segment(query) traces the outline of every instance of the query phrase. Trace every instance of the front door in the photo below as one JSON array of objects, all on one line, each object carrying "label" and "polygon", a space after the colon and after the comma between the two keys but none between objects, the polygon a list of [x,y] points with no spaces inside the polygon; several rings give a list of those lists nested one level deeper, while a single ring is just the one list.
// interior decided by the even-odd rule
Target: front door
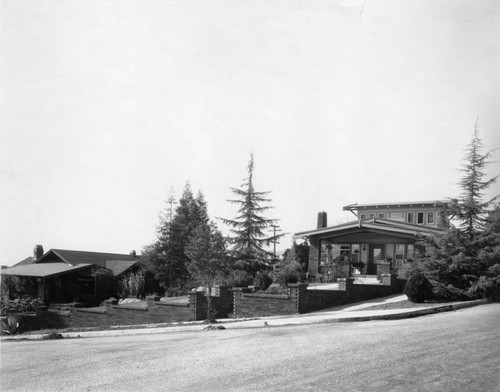
[{"label": "front door", "polygon": [[369,252],[369,258],[368,269],[367,273],[370,275],[376,275],[377,273],[377,267],[376,262],[379,261],[384,260],[385,255],[384,254],[385,245],[370,245]]}]

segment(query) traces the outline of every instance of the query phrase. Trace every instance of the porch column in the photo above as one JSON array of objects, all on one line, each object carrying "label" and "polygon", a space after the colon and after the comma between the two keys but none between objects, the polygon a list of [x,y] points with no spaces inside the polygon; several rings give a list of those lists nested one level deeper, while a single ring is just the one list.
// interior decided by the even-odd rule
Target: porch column
[{"label": "porch column", "polygon": [[318,274],[319,266],[321,243],[321,239],[312,237],[309,239],[310,245],[309,253],[308,274],[308,278],[311,279],[315,278]]}]

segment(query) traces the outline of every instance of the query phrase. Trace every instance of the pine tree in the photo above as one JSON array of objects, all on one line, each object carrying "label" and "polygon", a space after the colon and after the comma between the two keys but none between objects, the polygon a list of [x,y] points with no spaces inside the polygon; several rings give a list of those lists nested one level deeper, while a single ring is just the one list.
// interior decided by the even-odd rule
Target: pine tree
[{"label": "pine tree", "polygon": [[155,273],[155,277],[167,291],[172,288],[181,288],[190,280],[190,275],[187,267],[187,263],[189,259],[186,253],[186,247],[191,236],[197,227],[208,222],[208,216],[206,203],[200,191],[195,199],[189,182],[187,182],[173,217],[169,217],[168,210],[160,219],[160,223],[157,228],[157,240],[152,246],[148,247],[147,257],[151,266]]},{"label": "pine tree", "polygon": [[484,170],[488,163],[493,150],[485,154],[481,153],[482,145],[476,123],[472,140],[466,149],[465,162],[461,169],[463,176],[459,183],[461,190],[460,196],[452,201],[445,209],[447,213],[453,215],[451,223],[444,233],[423,239],[420,245],[425,246],[427,253],[415,266],[413,274],[423,273],[429,280],[433,286],[434,298],[442,300],[463,300],[496,293],[500,286],[500,281],[495,273],[499,261],[500,249],[500,234],[496,223],[498,216],[497,208],[492,212],[490,208],[497,196],[487,201],[483,201],[484,191],[494,183],[499,176],[484,181]]},{"label": "pine tree", "polygon": [[479,134],[478,126],[476,121],[473,137],[471,142],[466,149],[466,155],[461,170],[463,176],[459,182],[459,185],[462,190],[461,194],[454,204],[456,215],[460,222],[460,229],[472,240],[479,231],[483,228],[484,220],[489,208],[493,202],[498,196],[483,202],[484,191],[492,185],[497,179],[498,175],[487,180],[483,180],[485,174],[484,169],[490,162],[489,160],[494,150],[491,150],[484,154],[480,153],[483,146]]},{"label": "pine tree", "polygon": [[220,218],[222,222],[231,227],[231,231],[234,235],[230,240],[233,247],[231,250],[233,256],[244,269],[254,274],[259,270],[265,267],[266,260],[271,256],[271,253],[263,249],[276,239],[280,238],[285,234],[267,236],[265,232],[270,226],[276,223],[276,219],[269,219],[264,217],[263,213],[273,207],[265,205],[271,201],[267,196],[270,192],[268,191],[256,191],[254,187],[253,178],[254,165],[253,154],[251,154],[249,163],[247,168],[248,172],[248,176],[240,188],[231,188],[231,191],[239,198],[228,200],[231,203],[239,205],[238,214],[235,219],[230,219]]}]

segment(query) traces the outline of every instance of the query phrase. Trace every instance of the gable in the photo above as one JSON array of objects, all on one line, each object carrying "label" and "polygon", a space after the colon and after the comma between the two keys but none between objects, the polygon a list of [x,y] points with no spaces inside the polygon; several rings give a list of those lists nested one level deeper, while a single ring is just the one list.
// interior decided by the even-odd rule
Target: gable
[{"label": "gable", "polygon": [[107,260],[106,263],[106,268],[112,271],[114,276],[118,276],[127,272],[133,268],[134,266],[138,265],[138,261],[136,260]]},{"label": "gable", "polygon": [[305,232],[295,233],[294,238],[306,238],[335,239],[336,241],[340,239],[354,241],[355,238],[357,242],[365,241],[370,238],[375,241],[378,239],[414,239],[420,236],[427,236],[433,233],[442,231],[441,229],[415,225],[383,219],[372,218],[366,221],[355,221],[340,225],[317,229]]},{"label": "gable", "polygon": [[60,262],[72,265],[85,264],[93,264],[103,268],[107,268],[106,265],[107,261],[114,261],[126,263],[133,261],[138,261],[137,257],[127,254],[119,254],[96,252],[77,251],[58,249],[52,249],[35,262],[37,263],[44,263],[51,262],[49,263]]}]

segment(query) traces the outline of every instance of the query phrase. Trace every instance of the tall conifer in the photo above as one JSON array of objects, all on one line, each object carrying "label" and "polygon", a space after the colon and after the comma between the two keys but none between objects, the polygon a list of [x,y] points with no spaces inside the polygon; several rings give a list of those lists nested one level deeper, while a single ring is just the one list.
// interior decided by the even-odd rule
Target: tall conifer
[{"label": "tall conifer", "polygon": [[247,166],[248,176],[244,181],[240,188],[229,188],[238,198],[227,200],[230,202],[239,206],[238,215],[233,219],[220,218],[222,222],[231,227],[231,231],[234,235],[229,239],[233,246],[231,250],[232,256],[249,272],[254,273],[265,266],[267,261],[272,254],[263,248],[270,245],[270,243],[284,235],[268,236],[265,232],[270,226],[276,223],[276,219],[270,219],[263,216],[263,213],[274,207],[267,205],[272,200],[266,196],[271,192],[269,191],[256,191],[254,187],[253,175],[254,169],[253,153]]},{"label": "tall conifer", "polygon": [[172,288],[182,288],[191,277],[187,268],[187,263],[189,259],[186,253],[186,247],[190,238],[198,226],[209,222],[206,203],[200,191],[195,199],[189,181],[185,186],[182,196],[172,217],[170,218],[168,213],[163,215],[157,228],[157,241],[151,246],[147,248],[148,252],[147,256],[154,271],[156,278],[164,288],[168,290]]},{"label": "tall conifer", "polygon": [[473,137],[471,142],[466,148],[465,162],[460,170],[464,174],[459,183],[462,192],[455,205],[458,218],[460,222],[460,227],[469,238],[470,240],[474,239],[476,233],[482,229],[488,210],[492,203],[498,196],[483,202],[484,191],[494,183],[497,179],[498,175],[487,180],[483,180],[485,174],[484,170],[490,161],[490,157],[494,150],[491,150],[484,154],[481,153],[483,145],[479,135],[478,127],[476,121]]}]

